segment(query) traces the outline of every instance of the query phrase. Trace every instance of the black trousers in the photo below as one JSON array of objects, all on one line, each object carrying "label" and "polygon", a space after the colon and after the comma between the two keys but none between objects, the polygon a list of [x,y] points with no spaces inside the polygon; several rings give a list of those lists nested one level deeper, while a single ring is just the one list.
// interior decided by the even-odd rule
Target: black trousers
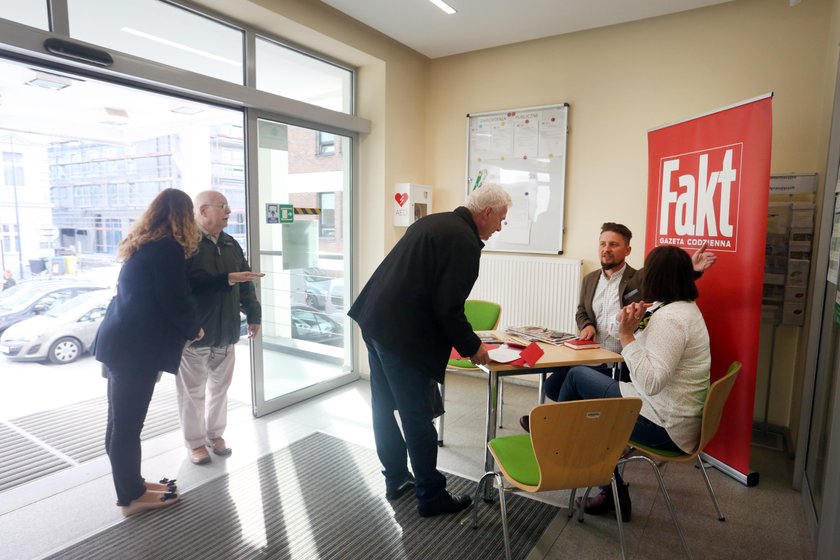
[{"label": "black trousers", "polygon": [[108,383],[108,415],[105,442],[105,449],[110,461],[118,506],[126,506],[144,494],[146,490],[141,472],[141,445],[140,436],[157,379],[157,371],[138,371],[116,370],[109,368]]}]

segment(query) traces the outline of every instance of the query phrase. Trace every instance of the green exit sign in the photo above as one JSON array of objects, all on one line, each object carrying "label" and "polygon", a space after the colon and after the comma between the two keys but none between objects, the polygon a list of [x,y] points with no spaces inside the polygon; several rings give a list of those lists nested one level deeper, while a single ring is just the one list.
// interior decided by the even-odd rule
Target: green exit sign
[{"label": "green exit sign", "polygon": [[294,220],[294,210],[293,205],[284,205],[279,205],[280,217],[279,223],[292,223]]}]

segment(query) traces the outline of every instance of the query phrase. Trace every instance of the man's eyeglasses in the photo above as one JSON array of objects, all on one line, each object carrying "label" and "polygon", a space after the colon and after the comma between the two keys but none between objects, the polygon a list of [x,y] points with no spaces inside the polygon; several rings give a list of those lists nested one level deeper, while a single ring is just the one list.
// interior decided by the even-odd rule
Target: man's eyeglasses
[{"label": "man's eyeglasses", "polygon": [[209,207],[214,207],[219,208],[223,210],[229,210],[230,206],[229,205],[225,203],[226,204],[205,204],[202,206]]}]

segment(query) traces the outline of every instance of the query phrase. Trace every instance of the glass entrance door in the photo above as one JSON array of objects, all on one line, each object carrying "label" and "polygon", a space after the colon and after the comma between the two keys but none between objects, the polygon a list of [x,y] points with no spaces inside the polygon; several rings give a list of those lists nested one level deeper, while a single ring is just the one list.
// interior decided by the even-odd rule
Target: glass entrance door
[{"label": "glass entrance door", "polygon": [[256,183],[256,200],[251,202],[252,232],[256,231],[257,252],[252,259],[266,275],[260,282],[260,297],[263,313],[260,344],[254,347],[254,405],[259,416],[358,378],[351,372],[349,323],[345,313],[345,289],[349,289],[348,274],[350,230],[351,138],[258,117],[250,119],[249,145],[256,146]]}]

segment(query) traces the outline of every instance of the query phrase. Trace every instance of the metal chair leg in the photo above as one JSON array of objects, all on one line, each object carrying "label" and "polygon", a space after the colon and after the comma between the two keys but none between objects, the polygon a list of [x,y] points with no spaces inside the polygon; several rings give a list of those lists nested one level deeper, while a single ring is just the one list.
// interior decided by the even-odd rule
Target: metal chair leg
[{"label": "metal chair leg", "polygon": [[677,518],[676,511],[671,500],[656,462],[648,457],[641,455],[636,455],[621,460],[619,464],[635,460],[641,460],[647,462],[652,468],[657,479],[658,483],[670,512],[673,524],[680,538],[681,543],[688,559],[692,558],[691,553],[686,541],[685,536]]},{"label": "metal chair leg", "polygon": [[499,377],[499,405],[497,413],[497,418],[498,424],[497,424],[500,429],[503,428],[503,419],[504,399],[503,395],[504,391],[504,385],[503,378]]},{"label": "metal chair leg", "polygon": [[511,554],[508,527],[507,522],[505,492],[503,482],[504,480],[501,474],[496,475],[498,482],[499,488],[500,510],[502,522],[504,544],[506,560],[511,560]]},{"label": "metal chair leg", "polygon": [[[477,529],[478,525],[478,506],[479,496],[481,495],[483,486],[486,482],[488,478],[497,476],[495,472],[486,472],[479,480],[476,486],[476,489],[473,501],[474,504],[472,513],[473,521],[473,529]],[[489,503],[492,500],[484,500]]]},{"label": "metal chair leg", "polygon": [[706,471],[706,467],[702,460],[698,454],[697,459],[699,468],[702,474],[709,494],[711,498],[717,514],[718,520],[722,522],[726,520],[722,513],[717,499],[709,478]]},{"label": "metal chair leg", "polygon": [[[445,413],[435,419],[435,425],[438,436],[438,446],[442,447],[444,443],[444,419]],[[441,396],[441,401],[445,404],[445,383],[439,383],[439,389]]]},{"label": "metal chair leg", "polygon": [[611,485],[615,508],[619,537],[622,559],[627,560],[625,538],[623,527],[622,516],[616,481],[614,475],[611,478]]},{"label": "metal chair leg", "polygon": [[581,500],[578,510],[578,521],[583,523],[584,517],[584,510],[587,499],[592,488],[588,487],[585,492]]},{"label": "metal chair leg", "polygon": [[476,486],[472,516],[473,516],[473,529],[477,529],[478,525],[478,499],[482,492],[482,486],[487,483],[487,480],[492,477],[496,480],[499,490],[500,510],[502,523],[506,560],[511,560],[511,554],[506,512],[504,481],[503,474],[492,472],[487,472],[481,477]]},{"label": "metal chair leg", "polygon": [[569,504],[568,506],[569,512],[567,517],[572,518],[574,514],[574,510],[575,506],[574,502],[577,490],[576,488],[572,488],[570,492]]}]

